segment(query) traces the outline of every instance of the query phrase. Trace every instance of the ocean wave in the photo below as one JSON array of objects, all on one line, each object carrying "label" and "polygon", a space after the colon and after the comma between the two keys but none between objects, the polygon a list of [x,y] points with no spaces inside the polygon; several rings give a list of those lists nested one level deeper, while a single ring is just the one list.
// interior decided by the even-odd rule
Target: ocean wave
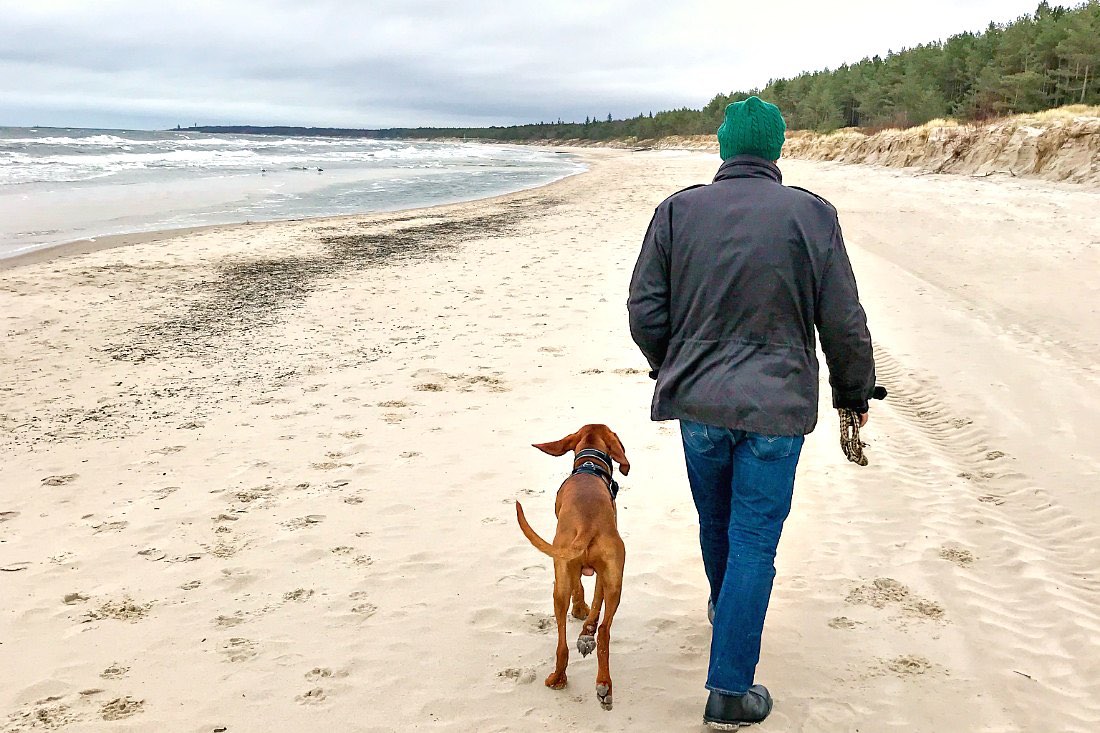
[{"label": "ocean wave", "polygon": [[29,145],[73,146],[78,145],[107,145],[130,144],[141,141],[109,135],[93,135],[82,137],[43,137],[21,138],[8,138],[0,137],[0,144]]},{"label": "ocean wave", "polygon": [[29,130],[0,130],[0,186],[47,182],[80,182],[126,174],[128,182],[148,170],[150,175],[215,176],[313,168],[421,171],[473,168],[559,166],[561,158],[541,149],[478,143],[371,140],[359,138],[298,138],[163,132],[118,133],[94,131],[84,135],[78,134],[33,136]]}]

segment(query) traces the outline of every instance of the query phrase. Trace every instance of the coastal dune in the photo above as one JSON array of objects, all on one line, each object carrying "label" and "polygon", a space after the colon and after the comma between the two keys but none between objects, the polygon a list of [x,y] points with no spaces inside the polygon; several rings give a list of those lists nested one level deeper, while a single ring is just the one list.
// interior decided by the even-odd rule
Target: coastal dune
[{"label": "coastal dune", "polygon": [[[864,130],[859,128],[844,128],[827,134],[806,130],[789,130],[783,152],[785,158],[914,169],[926,173],[947,173],[988,177],[998,175],[1093,185],[1100,185],[1100,108],[1083,105],[1074,105],[1043,112],[980,122],[964,123],[941,119],[905,129]],[[629,140],[607,144],[626,148],[639,147],[667,150],[719,151],[714,135],[691,136],[669,136],[653,140]]]},{"label": "coastal dune", "polygon": [[1081,105],[1029,115],[1021,115],[986,123],[959,124],[952,121],[939,120],[908,129],[889,129],[869,134],[859,130],[843,130],[824,135],[808,132],[793,133],[783,151],[795,158],[918,168],[933,173],[950,173],[984,175],[1003,174],[1077,183],[1100,184],[1100,108]]},{"label": "coastal dune", "polygon": [[[711,179],[719,158],[703,153],[587,150],[588,171],[545,187],[476,202],[381,215],[222,227],[9,267],[0,272],[0,596],[0,730],[354,731],[700,730],[709,637],[704,579],[676,424],[648,421],[652,383],[625,327],[626,284],[653,207],[674,190]],[[866,469],[845,463],[827,403],[802,455],[793,511],[782,542],[758,679],[773,690],[777,705],[761,731],[1095,731],[1100,725],[1100,662],[1091,651],[1100,628],[1100,515],[1093,493],[1100,464],[1093,438],[1100,427],[1096,188],[1036,181],[917,176],[902,170],[783,160],[786,182],[815,190],[838,206],[876,345],[880,381],[892,395],[872,408]],[[564,436],[587,422],[606,422],[622,437],[633,468],[618,497],[620,528],[628,550],[623,598],[611,636],[615,710],[604,713],[594,697],[595,660],[573,654],[566,691],[545,689],[554,646],[551,563],[524,539],[513,519],[516,498],[543,537],[554,530],[553,500],[569,465],[529,446]]]}]

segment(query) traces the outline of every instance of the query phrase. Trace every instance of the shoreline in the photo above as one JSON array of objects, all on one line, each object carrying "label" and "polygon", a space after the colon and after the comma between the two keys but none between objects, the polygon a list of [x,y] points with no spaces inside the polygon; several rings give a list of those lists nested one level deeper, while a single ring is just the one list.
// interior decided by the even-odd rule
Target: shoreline
[{"label": "shoreline", "polygon": [[[422,206],[387,208],[357,213],[324,214],[317,216],[294,216],[266,219],[246,218],[242,220],[145,230],[141,229],[95,236],[88,236],[52,243],[27,245],[17,249],[17,254],[0,254],[0,271],[51,260],[59,256],[64,257],[81,255],[122,246],[172,239],[218,228],[286,223],[299,221],[392,214],[398,212],[449,206],[474,201],[489,200],[547,186],[585,172],[581,169],[544,182],[486,196],[476,193],[471,197]],[[568,152],[586,166],[583,150],[554,145],[554,151]]]},{"label": "shoreline", "polygon": [[72,257],[130,245],[164,242],[189,235],[241,228],[307,222],[337,221],[410,212],[427,211],[481,201],[493,201],[555,185],[572,177],[587,174],[587,169],[534,186],[491,196],[403,209],[382,210],[355,214],[347,214],[237,222],[108,235],[40,246],[28,252],[0,258],[0,271],[49,261],[60,258]]}]

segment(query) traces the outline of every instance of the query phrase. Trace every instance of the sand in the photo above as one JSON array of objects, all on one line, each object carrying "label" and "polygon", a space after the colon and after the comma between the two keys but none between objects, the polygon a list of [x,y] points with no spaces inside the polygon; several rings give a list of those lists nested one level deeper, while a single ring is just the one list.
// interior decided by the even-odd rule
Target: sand
[{"label": "sand", "polygon": [[[647,420],[651,384],[626,330],[624,305],[629,274],[653,206],[679,187],[710,180],[718,158],[700,153],[589,151],[590,171],[543,188],[475,203],[378,216],[215,228],[0,271],[0,681],[0,731],[640,731],[700,730],[709,633],[705,584],[676,425]],[[817,190],[840,208],[890,399],[872,410],[867,469],[844,462],[831,410],[807,443],[783,543],[758,679],[771,687],[777,706],[761,731],[1094,731],[1100,728],[1100,591],[1097,505],[1100,335],[1096,308],[1100,236],[1096,189],[1014,180],[916,176],[903,170],[784,161],[788,182]],[[566,691],[545,689],[553,651],[550,562],[527,543],[515,524],[513,502],[520,497],[536,531],[552,534],[554,493],[569,463],[528,446],[561,437],[587,422],[606,422],[621,435],[633,465],[618,502],[628,559],[624,595],[612,635],[615,710],[602,712],[594,694],[595,660],[573,654]]]}]

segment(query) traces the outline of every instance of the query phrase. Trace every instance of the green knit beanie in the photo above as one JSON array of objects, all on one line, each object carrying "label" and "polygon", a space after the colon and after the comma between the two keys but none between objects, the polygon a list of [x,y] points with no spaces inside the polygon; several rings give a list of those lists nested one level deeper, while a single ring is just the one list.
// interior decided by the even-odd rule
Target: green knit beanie
[{"label": "green knit beanie", "polygon": [[754,95],[745,100],[729,104],[726,108],[724,121],[717,131],[721,159],[726,160],[737,155],[753,155],[771,161],[779,160],[785,139],[786,124],[778,107],[762,100]]}]

